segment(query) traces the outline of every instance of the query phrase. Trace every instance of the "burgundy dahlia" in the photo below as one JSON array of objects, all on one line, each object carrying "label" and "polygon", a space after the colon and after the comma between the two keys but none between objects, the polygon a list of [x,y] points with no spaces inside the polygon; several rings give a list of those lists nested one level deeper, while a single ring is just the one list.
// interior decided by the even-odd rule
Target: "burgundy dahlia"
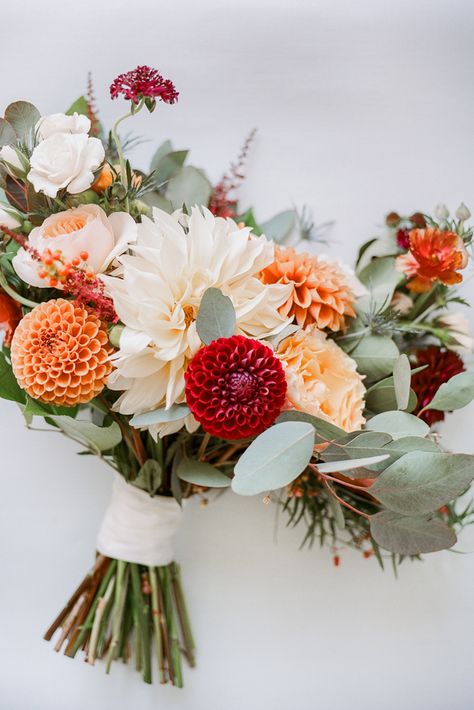
[{"label": "burgundy dahlia", "polygon": [[206,432],[224,439],[236,440],[259,434],[271,425],[279,414],[284,403],[287,387],[283,367],[270,348],[259,341],[238,335],[227,338],[221,338],[200,349],[193,358],[185,374],[187,403],[194,416]]},{"label": "burgundy dahlia", "polygon": [[[441,385],[465,370],[463,361],[455,352],[432,345],[416,351],[416,366],[429,365],[424,370],[412,376],[412,387],[419,399],[414,414],[416,414],[430,403]],[[445,417],[445,413],[437,410],[428,410],[420,416],[430,426],[438,421],[442,421]]]},{"label": "burgundy dahlia", "polygon": [[158,71],[147,66],[139,66],[132,71],[119,75],[113,82],[110,87],[110,93],[112,100],[118,97],[122,94],[126,100],[130,100],[136,104],[144,97],[148,97],[161,100],[166,103],[171,104],[176,102],[179,94],[170,80],[164,79]]},{"label": "burgundy dahlia", "polygon": [[402,249],[406,250],[409,249],[410,244],[409,237],[409,230],[405,228],[402,228],[397,231],[396,236],[397,245]]}]

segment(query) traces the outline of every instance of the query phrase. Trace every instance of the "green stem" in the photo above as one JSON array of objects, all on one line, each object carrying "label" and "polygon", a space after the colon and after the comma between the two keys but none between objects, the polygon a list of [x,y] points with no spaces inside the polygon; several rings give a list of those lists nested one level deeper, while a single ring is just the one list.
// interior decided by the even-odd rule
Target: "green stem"
[{"label": "green stem", "polygon": [[183,680],[181,662],[181,656],[175,616],[172,601],[170,566],[160,568],[160,575],[162,584],[166,622],[169,631],[170,643],[170,652],[169,661],[173,668],[174,676],[173,684],[179,687],[183,687]]},{"label": "green stem", "polygon": [[31,308],[35,308],[38,304],[38,303],[25,298],[18,294],[8,283],[3,273],[0,270],[0,285],[3,289],[9,296],[19,303],[23,305]]},{"label": "green stem", "polygon": [[115,591],[114,607],[112,623],[112,640],[107,654],[106,673],[110,672],[111,663],[114,658],[120,635],[121,626],[125,605],[129,574],[128,564],[120,559],[117,566],[117,573]]},{"label": "green stem", "polygon": [[162,684],[166,682],[164,665],[163,642],[161,634],[159,614],[160,615],[158,595],[158,588],[157,571],[156,567],[149,567],[150,584],[152,591],[152,618],[155,636],[155,642],[160,681]]},{"label": "green stem", "polygon": [[[118,134],[118,127],[123,121],[136,114],[142,109],[145,104],[144,99],[141,99],[138,105],[134,105],[133,109],[117,119],[112,128],[111,132],[117,151],[120,167],[120,176],[122,184],[128,189],[128,179],[126,171],[126,165],[124,157],[122,144]],[[127,211],[129,210],[128,195],[126,198],[126,205]]]},{"label": "green stem", "polygon": [[188,661],[191,667],[194,667],[195,663],[194,653],[195,649],[195,643],[193,635],[188,611],[182,587],[181,578],[181,571],[179,565],[173,561],[170,566],[175,602],[182,633],[185,648]]},{"label": "green stem", "polygon": [[149,613],[149,605],[144,596],[141,589],[141,584],[140,573],[138,564],[133,563],[130,565],[131,573],[131,579],[132,589],[137,616],[137,623],[140,636],[143,656],[143,681],[147,683],[152,683],[151,655],[150,642]]}]

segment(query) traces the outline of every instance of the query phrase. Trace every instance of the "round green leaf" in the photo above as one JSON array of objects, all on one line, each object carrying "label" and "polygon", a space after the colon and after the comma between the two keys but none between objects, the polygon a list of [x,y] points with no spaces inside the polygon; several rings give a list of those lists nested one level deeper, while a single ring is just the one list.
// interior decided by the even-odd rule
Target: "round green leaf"
[{"label": "round green leaf", "polygon": [[203,343],[207,344],[221,337],[230,337],[234,334],[236,325],[236,314],[231,299],[223,294],[218,288],[208,288],[204,293],[197,316],[196,322],[196,326],[198,334]]},{"label": "round green leaf", "polygon": [[365,428],[370,431],[385,432],[391,435],[393,439],[409,436],[417,436],[424,437],[429,433],[430,429],[428,425],[420,419],[406,412],[398,411],[389,411],[377,415],[372,418],[366,423]]},{"label": "round green leaf", "polygon": [[369,380],[377,380],[391,374],[393,369],[394,364],[399,355],[399,350],[391,338],[380,335],[367,335],[358,343],[354,349],[350,351],[350,355],[357,363],[359,373],[367,376]]},{"label": "round green leaf", "polygon": [[406,354],[402,353],[395,362],[393,372],[394,384],[397,407],[400,410],[405,410],[408,408],[410,396],[411,370],[410,363]]},{"label": "round green leaf", "polygon": [[122,439],[122,435],[119,425],[115,422],[106,427],[100,427],[88,421],[76,420],[67,416],[51,416],[50,419],[67,435],[73,439],[82,443],[96,453],[100,453],[112,449],[119,444]]},{"label": "round green leaf", "polygon": [[312,458],[315,432],[313,425],[303,422],[286,422],[272,426],[255,439],[242,455],[234,469],[235,476],[232,482],[232,490],[241,495],[255,495],[270,490],[278,489],[292,482],[298,475],[302,473]]},{"label": "round green leaf", "polygon": [[231,486],[231,479],[220,471],[208,463],[183,457],[177,466],[176,471],[179,478],[185,482],[205,487],[212,487],[221,488]]},{"label": "round green leaf", "polygon": [[432,409],[444,411],[450,411],[462,408],[471,402],[474,398],[474,372],[463,372],[451,378],[448,382],[441,384],[433,399],[425,409]]},{"label": "round green leaf", "polygon": [[161,408],[133,416],[130,421],[130,425],[136,428],[144,427],[149,425],[165,423],[177,421],[187,416],[190,412],[189,408],[185,404],[178,405],[174,404],[169,409]]},{"label": "round green leaf", "polygon": [[401,555],[415,555],[437,551],[450,548],[456,543],[456,536],[453,530],[442,521],[438,519],[430,519],[422,517],[413,517],[405,516],[389,511],[383,511],[371,517],[370,522],[371,533],[376,543],[385,549]]}]

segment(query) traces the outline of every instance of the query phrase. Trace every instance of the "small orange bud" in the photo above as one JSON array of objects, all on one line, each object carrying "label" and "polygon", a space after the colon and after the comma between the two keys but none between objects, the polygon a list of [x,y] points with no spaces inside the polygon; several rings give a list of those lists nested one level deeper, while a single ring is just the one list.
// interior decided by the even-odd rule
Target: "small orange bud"
[{"label": "small orange bud", "polygon": [[79,256],[82,261],[87,261],[87,260],[89,257],[89,255],[87,251],[81,251]]},{"label": "small orange bud", "polygon": [[109,164],[105,163],[101,171],[93,184],[90,188],[99,194],[103,192],[112,184],[113,180],[113,174]]},{"label": "small orange bud", "polygon": [[340,556],[338,555],[334,555],[333,558],[333,563],[335,567],[338,567],[340,564]]},{"label": "small orange bud", "polygon": [[71,262],[72,266],[79,266],[79,265],[81,261],[79,257],[74,257]]},{"label": "small orange bud", "polygon": [[363,552],[363,556],[366,560],[367,559],[371,557],[373,553],[373,550],[364,550]]},{"label": "small orange bud", "polygon": [[47,271],[43,269],[42,269],[38,272],[38,276],[43,279],[47,277],[48,275]]},{"label": "small orange bud", "polygon": [[54,277],[52,277],[51,279],[50,277],[49,283],[50,287],[54,288],[56,287],[58,283],[58,279]]},{"label": "small orange bud", "polygon": [[45,266],[50,266],[53,264],[53,260],[51,256],[44,256],[43,254],[41,261],[42,259],[43,264],[47,265]]},{"label": "small orange bud", "polygon": [[95,277],[95,276],[94,272],[91,271],[87,271],[86,273],[86,277],[89,279],[94,279]]}]

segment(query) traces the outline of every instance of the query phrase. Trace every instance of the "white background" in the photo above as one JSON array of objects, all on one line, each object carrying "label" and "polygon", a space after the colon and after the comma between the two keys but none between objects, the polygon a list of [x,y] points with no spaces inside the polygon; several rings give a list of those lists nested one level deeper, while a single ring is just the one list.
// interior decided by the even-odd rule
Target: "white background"
[{"label": "white background", "polygon": [[[294,203],[311,205],[317,221],[336,220],[331,249],[350,262],[359,244],[374,234],[388,211],[430,210],[440,200],[454,209],[462,199],[473,208],[474,96],[472,91],[474,10],[471,0],[358,0],[307,0],[172,1],[132,0],[66,2],[23,0],[2,5],[0,105],[21,98],[32,100],[45,114],[64,110],[84,87],[87,69],[92,69],[103,119],[108,125],[123,107],[108,100],[107,87],[116,74],[143,62],[159,67],[181,91],[179,104],[136,119],[133,131],[152,139],[135,153],[140,164],[160,141],[171,136],[178,148],[193,147],[193,160],[217,179],[253,125],[260,128],[241,199],[254,204],[261,220]],[[126,707],[195,710],[363,710],[440,710],[448,706],[462,710],[473,707],[472,653],[474,557],[445,553],[428,557],[424,563],[404,564],[398,581],[355,553],[343,550],[341,568],[333,568],[330,551],[297,551],[303,530],[287,531],[282,524],[274,541],[274,508],[228,495],[204,510],[192,502],[178,544],[199,650],[197,670],[186,673],[186,689],[144,685],[131,669],[118,666],[108,678],[100,665],[94,669],[56,654],[40,636],[93,560],[94,539],[109,493],[111,474],[96,461],[74,456],[75,446],[53,434],[27,433],[15,405],[1,402],[0,623],[0,709],[5,710],[119,710]],[[471,409],[450,417],[444,431],[448,446],[474,453]],[[465,534],[458,549],[472,552],[474,536]]]}]

